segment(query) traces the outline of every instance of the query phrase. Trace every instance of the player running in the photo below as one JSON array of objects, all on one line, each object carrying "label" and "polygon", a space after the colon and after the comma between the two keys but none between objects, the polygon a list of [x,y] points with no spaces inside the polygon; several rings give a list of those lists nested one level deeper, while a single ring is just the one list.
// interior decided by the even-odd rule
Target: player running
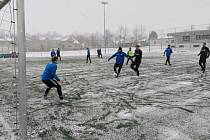
[{"label": "player running", "polygon": [[128,63],[130,59],[132,63],[133,62],[133,58],[134,54],[131,49],[130,47],[127,53],[128,57],[127,59],[126,66]]},{"label": "player running", "polygon": [[132,63],[130,67],[137,73],[137,76],[139,76],[139,70],[138,69],[141,63],[142,57],[142,50],[141,52],[140,47],[141,46],[137,45],[136,46],[135,52],[133,57],[135,57],[135,59]]},{"label": "player running", "polygon": [[91,64],[90,51],[90,50],[91,49],[87,48],[87,52],[86,63],[88,63],[88,59]]},{"label": "player running", "polygon": [[201,49],[200,53],[197,55],[200,56],[199,64],[201,68],[201,70],[204,74],[206,67],[206,59],[209,57],[210,53],[209,49],[206,45],[206,41],[205,43],[204,41],[203,46]]},{"label": "player running", "polygon": [[165,49],[163,57],[164,56],[166,55],[167,58],[165,64],[166,66],[168,62],[169,66],[171,66],[170,59],[170,57],[173,52],[170,46],[170,45],[167,46],[169,47]]},{"label": "player running", "polygon": [[[124,58],[127,57],[127,54],[123,52],[121,47],[119,47],[118,51],[108,59],[109,62],[112,58],[116,57],[116,61],[114,65],[114,71],[116,74],[117,79],[119,75],[122,68],[124,62]],[[118,72],[117,70],[118,67]]]}]

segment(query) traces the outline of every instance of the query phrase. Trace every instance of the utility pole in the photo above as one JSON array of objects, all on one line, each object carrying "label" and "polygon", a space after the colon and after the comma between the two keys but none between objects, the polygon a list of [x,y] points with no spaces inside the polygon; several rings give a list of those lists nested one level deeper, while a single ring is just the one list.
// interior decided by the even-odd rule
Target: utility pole
[{"label": "utility pole", "polygon": [[27,140],[27,102],[26,89],[25,84],[26,86],[26,56],[25,37],[25,21],[24,4],[24,0],[16,0],[17,8],[17,41],[19,56],[18,55],[19,69],[19,74],[18,81],[19,79],[18,88],[18,92],[20,96],[19,105],[19,111],[20,127],[19,131],[20,139],[23,140]]},{"label": "utility pole", "polygon": [[109,2],[106,2],[102,1],[101,4],[103,4],[104,8],[104,41],[105,53],[106,55],[106,46],[107,48],[106,41],[106,28],[105,15],[105,8],[108,3]]}]

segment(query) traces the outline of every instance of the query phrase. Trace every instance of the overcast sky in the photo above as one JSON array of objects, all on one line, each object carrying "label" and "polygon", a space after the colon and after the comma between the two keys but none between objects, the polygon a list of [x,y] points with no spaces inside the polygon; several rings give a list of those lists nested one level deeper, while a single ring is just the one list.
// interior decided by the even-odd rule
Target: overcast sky
[{"label": "overcast sky", "polygon": [[[107,5],[106,10],[106,27],[114,32],[117,30],[120,25],[125,25],[131,30],[137,25],[144,25],[147,30],[166,28],[178,26],[194,25],[199,24],[206,24],[210,23],[210,0],[107,0],[109,4]],[[103,7],[100,0],[25,0],[26,31],[30,33],[45,33],[49,31],[55,31],[59,33],[64,35],[74,33],[84,33],[99,32],[103,33]]]}]

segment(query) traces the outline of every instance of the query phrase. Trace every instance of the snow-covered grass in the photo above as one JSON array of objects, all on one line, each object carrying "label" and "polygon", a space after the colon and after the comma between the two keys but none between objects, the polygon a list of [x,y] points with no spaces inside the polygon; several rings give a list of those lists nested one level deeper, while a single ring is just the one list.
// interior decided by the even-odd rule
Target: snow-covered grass
[{"label": "snow-covered grass", "polygon": [[[168,140],[176,139],[181,140],[196,139],[210,139],[210,99],[210,67],[207,63],[207,70],[205,74],[201,74],[198,62],[198,48],[189,49],[175,49],[171,61],[173,66],[164,66],[165,59],[162,55],[162,51],[154,51],[148,52],[147,48],[143,48],[143,56],[142,63],[140,67],[140,77],[136,76],[135,72],[130,69],[129,65],[124,65],[119,78],[113,78],[113,65],[116,60],[107,61],[108,55],[101,60],[93,56],[91,65],[85,63],[85,56],[78,56],[74,57],[70,56],[64,58],[58,65],[58,74],[64,81],[62,88],[66,102],[60,102],[55,89],[51,90],[47,101],[42,98],[46,87],[40,80],[40,76],[49,58],[35,58],[31,57],[27,59],[27,83],[28,105],[28,135],[30,139],[38,140],[41,139],[75,139],[79,140],[84,139],[96,139],[105,140],[109,139],[118,140],[124,139],[128,140],[147,139]],[[14,129],[14,124],[15,108],[9,108],[4,106],[15,106],[14,94],[15,88],[10,88],[15,82],[12,78],[12,65],[8,59],[0,62],[0,74],[1,78],[0,85],[0,109],[9,126]],[[9,139],[9,134],[3,133],[0,137]],[[4,130],[0,124],[0,133]],[[81,99],[77,96],[80,95]]]}]

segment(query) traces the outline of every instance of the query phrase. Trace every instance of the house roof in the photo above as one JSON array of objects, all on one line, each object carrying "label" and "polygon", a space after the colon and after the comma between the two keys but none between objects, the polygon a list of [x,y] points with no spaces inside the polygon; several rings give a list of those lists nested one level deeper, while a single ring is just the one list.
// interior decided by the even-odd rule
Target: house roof
[{"label": "house roof", "polygon": [[198,35],[196,34],[203,35],[210,34],[210,30],[193,30],[195,31],[190,31],[180,32],[172,33],[168,33],[167,36],[176,36],[189,35]]},{"label": "house roof", "polygon": [[7,3],[11,0],[0,0],[0,11]]}]

